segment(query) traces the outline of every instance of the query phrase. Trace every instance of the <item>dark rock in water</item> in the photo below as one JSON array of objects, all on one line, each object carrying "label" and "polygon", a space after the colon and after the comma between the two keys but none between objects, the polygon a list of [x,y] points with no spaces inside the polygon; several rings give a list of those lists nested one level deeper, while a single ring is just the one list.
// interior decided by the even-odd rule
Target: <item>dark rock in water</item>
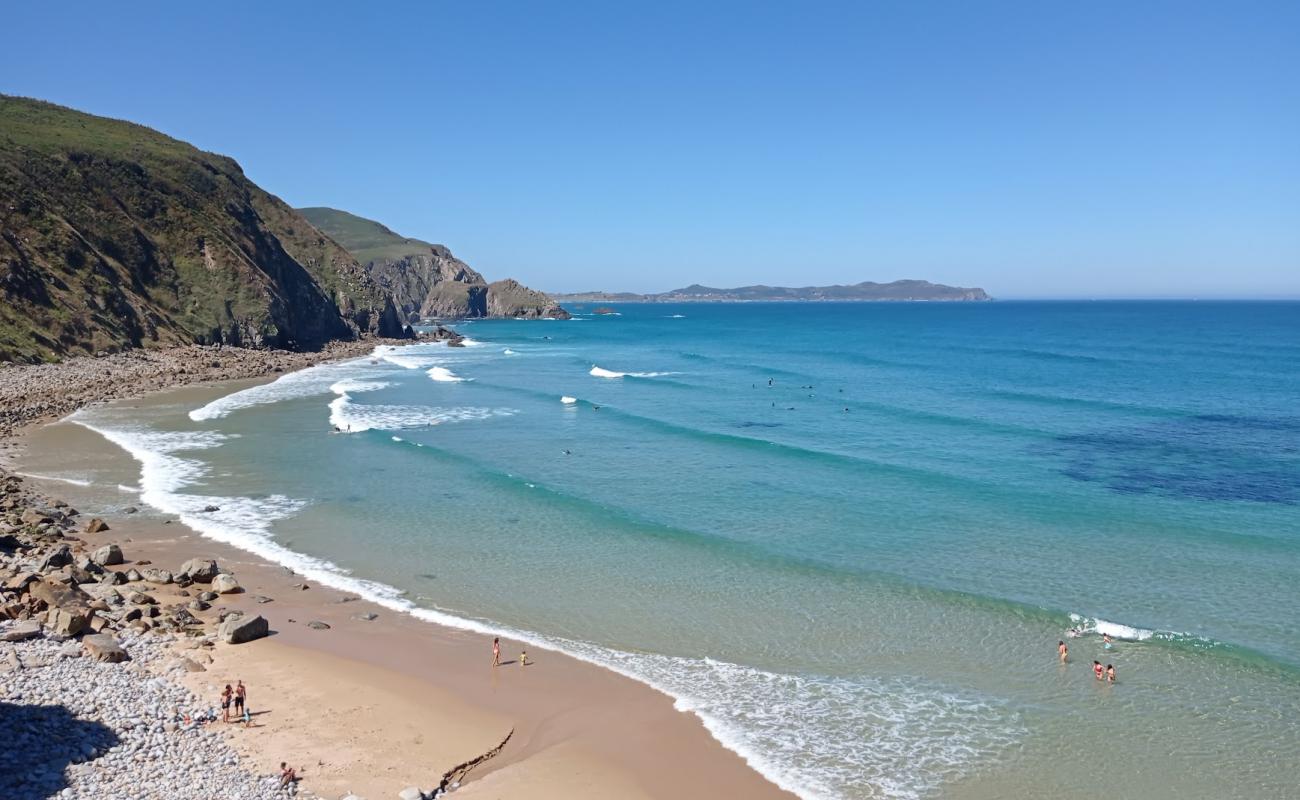
[{"label": "dark rock in water", "polygon": [[127,660],[129,657],[126,651],[111,634],[98,633],[85,636],[82,640],[82,645],[88,655],[98,661],[111,663],[115,663]]},{"label": "dark rock in water", "polygon": [[133,514],[138,513],[139,509],[134,506],[129,506],[123,509],[123,513],[128,514]]},{"label": "dark rock in water", "polygon": [[215,512],[220,510],[220,507],[213,505],[206,505],[202,510],[203,513],[210,513]]},{"label": "dark rock in water", "polygon": [[218,632],[219,638],[229,644],[240,644],[264,637],[269,634],[269,625],[266,619],[260,615],[250,616],[231,617],[221,623]]},{"label": "dark rock in water", "polygon": [[321,630],[328,630],[332,627],[328,624],[320,621],[311,621],[305,624],[312,629]]}]

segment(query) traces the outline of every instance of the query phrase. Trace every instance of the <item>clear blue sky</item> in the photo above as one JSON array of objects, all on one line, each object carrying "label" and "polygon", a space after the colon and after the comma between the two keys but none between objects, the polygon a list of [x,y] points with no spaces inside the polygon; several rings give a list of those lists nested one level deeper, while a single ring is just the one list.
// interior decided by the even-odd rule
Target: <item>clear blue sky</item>
[{"label": "clear blue sky", "polygon": [[405,234],[444,243],[491,278],[512,276],[543,289],[665,290],[689,283],[801,285],[914,277],[986,288],[999,297],[1300,296],[1300,2],[994,2],[566,3],[85,2],[5,3],[0,90],[140,122],[238,160],[252,179],[294,205],[330,205],[376,219]]}]

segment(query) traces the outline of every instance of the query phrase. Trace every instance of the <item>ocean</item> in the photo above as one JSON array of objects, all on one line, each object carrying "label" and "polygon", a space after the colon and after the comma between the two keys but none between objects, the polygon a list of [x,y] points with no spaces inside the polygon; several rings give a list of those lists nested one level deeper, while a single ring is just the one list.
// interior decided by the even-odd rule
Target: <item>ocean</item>
[{"label": "ocean", "polygon": [[[475,321],[457,326],[470,345],[417,344],[283,376],[200,407],[110,405],[73,416],[135,457],[140,477],[108,487],[121,501],[180,516],[195,529],[427,619],[558,648],[661,688],[767,777],[807,799],[1004,797],[1300,798],[1300,303],[1001,302],[962,304],[618,304],[613,315],[578,306],[573,321]],[[1088,669],[1095,658],[1117,669],[1115,685],[1097,683]],[[1070,645],[1071,664],[1057,664],[1057,640]],[[106,475],[61,475],[98,484]]]}]

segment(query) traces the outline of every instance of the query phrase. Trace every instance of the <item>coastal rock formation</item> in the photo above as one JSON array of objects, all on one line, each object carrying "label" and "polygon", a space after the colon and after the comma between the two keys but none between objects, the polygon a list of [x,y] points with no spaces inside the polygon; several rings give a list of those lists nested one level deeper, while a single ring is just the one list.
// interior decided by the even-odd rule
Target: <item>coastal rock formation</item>
[{"label": "coastal rock formation", "polygon": [[267,636],[269,632],[269,624],[265,618],[260,615],[246,616],[242,615],[230,616],[220,624],[218,635],[221,640],[229,644],[239,644],[249,642]]},{"label": "coastal rock formation", "polygon": [[299,213],[349,251],[368,271],[377,284],[388,293],[404,320],[498,317],[543,317],[568,318],[568,313],[546,295],[528,288],[511,279],[488,284],[482,275],[454,256],[446,246],[401,236],[380,223],[332,208],[311,207],[298,209]]},{"label": "coastal rock formation", "polygon": [[219,343],[255,347],[315,350],[330,341],[368,334],[410,336],[393,302],[349,253],[274,196],[250,181],[233,159],[203,151],[142,126],[91,115],[36,100],[0,95],[0,350],[0,360],[43,361],[75,354],[193,343]]}]

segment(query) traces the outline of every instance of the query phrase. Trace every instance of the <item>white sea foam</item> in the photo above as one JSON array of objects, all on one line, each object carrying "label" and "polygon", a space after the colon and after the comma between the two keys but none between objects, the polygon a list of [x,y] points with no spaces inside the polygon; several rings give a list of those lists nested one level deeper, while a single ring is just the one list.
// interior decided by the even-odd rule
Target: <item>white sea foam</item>
[{"label": "white sea foam", "polygon": [[503,354],[508,355],[515,355],[517,351],[513,351],[512,349],[507,348],[503,350]]},{"label": "white sea foam", "polygon": [[405,405],[360,404],[353,402],[353,394],[383,388],[385,384],[347,379],[336,383],[329,388],[337,395],[329,404],[329,423],[335,430],[347,433],[358,433],[373,429],[389,431],[425,427],[451,422],[484,419],[495,416],[507,416],[517,413],[512,408],[444,407]]},{"label": "white sea foam", "polygon": [[92,485],[92,481],[79,477],[75,477],[52,475],[48,475],[25,472],[20,472],[16,474],[38,480],[44,480],[58,482],[83,487],[87,487]]},{"label": "white sea foam", "polygon": [[626,377],[649,378],[679,374],[676,372],[619,372],[605,369],[594,364],[589,372],[592,376],[604,378],[621,378]]},{"label": "white sea foam", "polygon": [[565,395],[560,398],[560,402],[567,405],[575,404],[577,402],[577,398],[570,396]]},{"label": "white sea foam", "polygon": [[685,315],[679,314],[672,314],[674,315],[669,315],[665,318],[676,319],[685,318]]},{"label": "white sea foam", "polygon": [[1070,619],[1078,625],[1082,630],[1094,632],[1100,635],[1107,634],[1113,639],[1136,641],[1146,641],[1157,635],[1157,631],[1125,625],[1100,619],[1088,618],[1078,614],[1070,613]]},{"label": "white sea foam", "polygon": [[283,375],[270,383],[257,385],[216,399],[199,408],[188,412],[192,421],[206,421],[223,418],[236,411],[256,406],[327,393],[333,384],[343,378],[362,376],[376,376],[382,373],[367,367],[367,359],[361,358],[348,361],[318,365]]},{"label": "white sea foam", "polygon": [[428,377],[436,382],[463,382],[467,379],[457,375],[446,367],[434,366],[427,371]]},{"label": "white sea foam", "polygon": [[130,486],[122,484],[118,484],[116,488],[121,492],[133,494],[140,494],[141,490],[140,486]]}]

